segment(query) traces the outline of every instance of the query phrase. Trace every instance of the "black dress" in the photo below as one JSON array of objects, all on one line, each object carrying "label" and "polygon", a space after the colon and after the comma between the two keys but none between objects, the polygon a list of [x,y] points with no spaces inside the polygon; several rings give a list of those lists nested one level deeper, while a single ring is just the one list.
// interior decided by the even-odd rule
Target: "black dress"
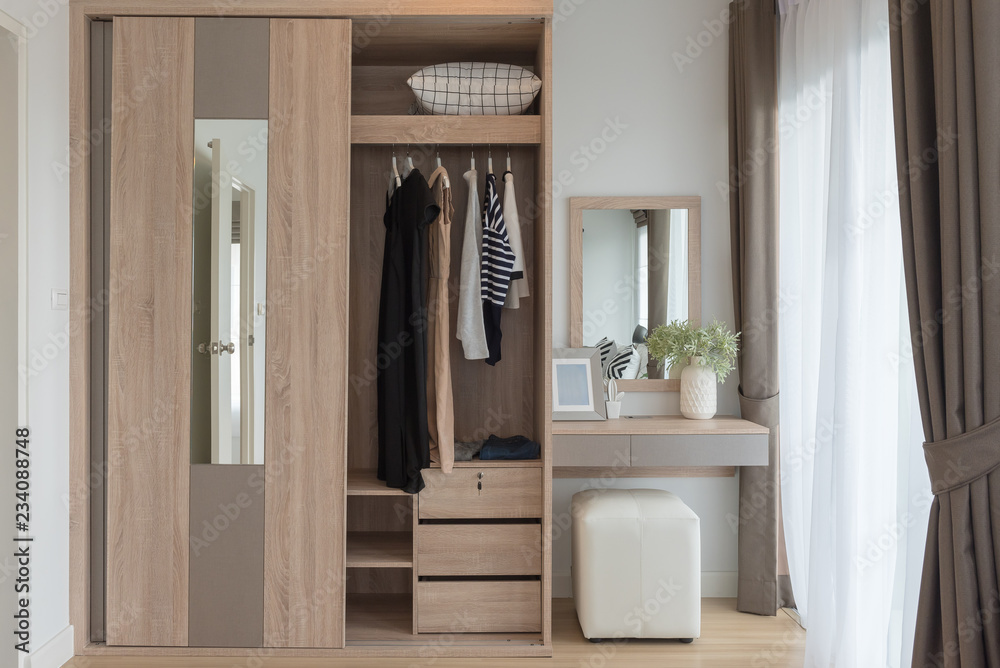
[{"label": "black dress", "polygon": [[378,331],[377,375],[379,451],[377,476],[389,486],[415,494],[424,487],[420,471],[430,465],[426,386],[427,346],[426,274],[427,254],[427,227],[439,216],[439,208],[424,177],[414,168],[387,200],[387,208],[384,218],[386,233],[383,259]]}]

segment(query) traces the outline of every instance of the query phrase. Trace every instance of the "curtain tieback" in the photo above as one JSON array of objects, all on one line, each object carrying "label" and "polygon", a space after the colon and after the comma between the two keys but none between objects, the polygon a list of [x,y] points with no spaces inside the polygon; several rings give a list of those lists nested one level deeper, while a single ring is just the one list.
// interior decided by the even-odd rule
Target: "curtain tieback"
[{"label": "curtain tieback", "polygon": [[763,399],[746,398],[740,386],[739,391],[739,399],[742,418],[769,428],[777,427],[779,422],[779,397],[778,393]]},{"label": "curtain tieback", "polygon": [[971,431],[935,442],[925,442],[923,446],[924,454],[932,485],[932,491],[935,495],[962,487],[1000,467],[1000,417]]}]

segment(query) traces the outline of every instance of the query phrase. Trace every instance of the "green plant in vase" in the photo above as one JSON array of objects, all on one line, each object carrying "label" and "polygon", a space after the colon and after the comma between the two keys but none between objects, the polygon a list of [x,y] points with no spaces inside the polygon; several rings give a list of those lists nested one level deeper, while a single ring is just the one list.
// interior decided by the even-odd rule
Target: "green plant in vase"
[{"label": "green plant in vase", "polygon": [[681,372],[681,413],[694,419],[707,419],[714,416],[716,408],[717,383],[723,381],[735,367],[740,333],[731,333],[726,325],[715,320],[708,327],[696,328],[688,321],[676,321],[656,327],[646,338],[650,356],[657,360],[661,368],[665,365],[672,367],[688,364]]}]

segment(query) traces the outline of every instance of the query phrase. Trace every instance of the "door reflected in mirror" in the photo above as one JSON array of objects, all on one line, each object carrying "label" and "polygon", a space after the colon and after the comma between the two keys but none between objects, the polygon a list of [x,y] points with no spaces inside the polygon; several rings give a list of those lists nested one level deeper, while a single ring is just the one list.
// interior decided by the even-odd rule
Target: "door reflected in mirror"
[{"label": "door reflected in mirror", "polygon": [[662,379],[668,370],[662,369],[644,353],[647,333],[660,325],[689,318],[689,211],[685,208],[669,209],[587,209],[582,212],[582,271],[583,346],[595,346],[603,340],[614,343],[617,351],[635,343],[639,353],[639,363],[627,365],[626,379]]},{"label": "door reflected in mirror", "polygon": [[196,119],[195,128],[192,372],[191,463],[236,464],[264,464],[264,405],[267,188],[267,120]]}]

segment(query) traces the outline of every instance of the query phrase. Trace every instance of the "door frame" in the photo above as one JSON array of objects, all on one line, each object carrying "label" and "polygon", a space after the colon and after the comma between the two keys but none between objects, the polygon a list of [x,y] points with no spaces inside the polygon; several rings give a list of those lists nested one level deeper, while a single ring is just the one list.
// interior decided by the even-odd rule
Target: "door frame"
[{"label": "door frame", "polygon": [[255,375],[254,355],[255,315],[256,218],[255,214],[256,190],[233,176],[232,181],[233,191],[240,193],[240,291],[239,298],[240,332],[239,341],[235,341],[240,351],[240,412],[241,464],[256,464],[257,436],[254,432],[255,420]]}]

